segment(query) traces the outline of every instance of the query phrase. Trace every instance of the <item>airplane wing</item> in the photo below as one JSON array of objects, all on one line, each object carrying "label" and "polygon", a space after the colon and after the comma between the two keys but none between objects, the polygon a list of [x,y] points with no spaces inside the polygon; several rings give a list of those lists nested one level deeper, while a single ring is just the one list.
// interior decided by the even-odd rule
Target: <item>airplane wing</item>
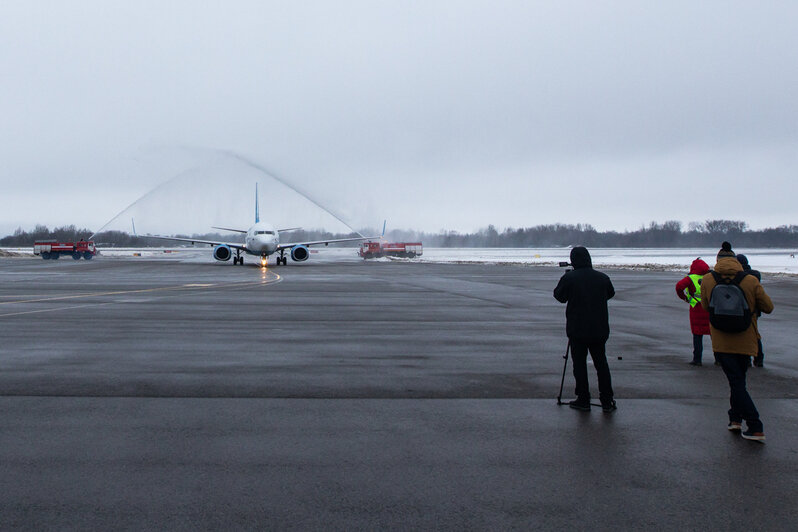
[{"label": "airplane wing", "polygon": [[141,235],[140,238],[149,238],[172,241],[187,242],[194,244],[200,244],[213,246],[224,245],[234,249],[246,250],[245,244],[213,241],[190,238],[169,237],[153,235]]},{"label": "airplane wing", "polygon": [[213,229],[218,229],[232,232],[243,233],[245,234],[249,231],[240,229],[226,228],[222,227],[212,226]]},{"label": "airplane wing", "polygon": [[326,245],[330,243],[361,241],[378,238],[380,237],[357,237],[353,238],[335,239],[317,241],[288,243],[278,245],[277,250],[278,252],[282,250],[291,248],[298,245],[307,246],[319,245],[323,244]]}]

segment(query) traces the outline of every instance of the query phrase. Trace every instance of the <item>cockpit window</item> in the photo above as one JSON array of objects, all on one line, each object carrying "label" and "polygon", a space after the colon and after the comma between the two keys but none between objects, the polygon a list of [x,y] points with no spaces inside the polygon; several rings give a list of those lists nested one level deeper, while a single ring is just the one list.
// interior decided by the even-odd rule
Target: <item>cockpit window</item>
[{"label": "cockpit window", "polygon": [[269,235],[273,235],[274,233],[274,231],[258,231],[254,234],[260,235],[262,234]]}]

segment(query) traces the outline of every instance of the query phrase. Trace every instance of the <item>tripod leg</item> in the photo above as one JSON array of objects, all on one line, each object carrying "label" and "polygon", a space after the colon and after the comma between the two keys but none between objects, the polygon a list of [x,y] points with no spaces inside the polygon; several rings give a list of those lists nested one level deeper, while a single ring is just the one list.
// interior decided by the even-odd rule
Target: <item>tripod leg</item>
[{"label": "tripod leg", "polygon": [[571,344],[569,339],[568,344],[567,342],[566,352],[564,356],[565,361],[563,371],[559,393],[557,399],[557,404],[559,405],[563,404],[561,400],[562,396],[563,389],[564,383],[564,379],[567,367],[568,362],[568,358]]}]

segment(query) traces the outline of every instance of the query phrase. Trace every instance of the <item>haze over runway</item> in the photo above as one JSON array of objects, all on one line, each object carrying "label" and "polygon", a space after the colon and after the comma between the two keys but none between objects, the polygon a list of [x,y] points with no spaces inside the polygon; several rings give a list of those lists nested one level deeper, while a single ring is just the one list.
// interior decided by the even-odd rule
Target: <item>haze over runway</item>
[{"label": "haze over runway", "polygon": [[[242,1],[213,4],[179,1],[53,3],[34,1],[5,3],[0,21],[0,107],[4,121],[0,133],[0,235],[41,223],[53,226],[71,224],[96,229],[142,195],[175,176],[184,176],[174,190],[162,190],[139,220],[156,232],[198,231],[248,215],[254,174],[217,154],[219,149],[245,155],[321,198],[356,227],[376,226],[387,217],[392,227],[434,231],[581,222],[603,229],[635,228],[652,220],[746,219],[753,228],[794,223],[795,171],[798,155],[798,41],[798,6],[790,2],[685,2],[618,4],[493,1],[370,2],[360,1],[290,3]],[[341,228],[279,187],[272,194],[274,223]],[[187,228],[187,208],[195,225]]]}]

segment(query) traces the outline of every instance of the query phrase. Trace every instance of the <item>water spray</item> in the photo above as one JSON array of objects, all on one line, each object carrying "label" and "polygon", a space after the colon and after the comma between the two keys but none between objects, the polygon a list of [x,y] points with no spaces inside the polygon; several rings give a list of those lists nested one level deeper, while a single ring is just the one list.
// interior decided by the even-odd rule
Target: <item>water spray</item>
[{"label": "water spray", "polygon": [[[269,177],[291,190],[328,214],[358,236],[363,237],[363,235],[344,220],[342,215],[337,214],[312,197],[310,193],[301,189],[296,185],[279,176],[274,172],[238,153],[230,150],[198,148],[190,148],[188,149],[208,151],[236,161]],[[188,174],[202,170],[202,167],[193,167],[181,172],[160,184],[134,201],[112,218],[89,238],[92,239],[126,212],[144,199],[148,198],[174,181]]]},{"label": "water spray", "polygon": [[277,181],[283,185],[301,196],[332,216],[338,221],[342,223],[354,233],[361,237],[364,236],[353,228],[339,215],[333,212],[316,200],[307,192],[301,189],[296,185],[292,184],[272,171],[234,151],[217,149],[213,151],[238,161],[249,167],[254,169]]},{"label": "water spray", "polygon": [[[90,236],[88,240],[93,240],[96,235],[100,233],[120,217],[127,211],[138,203],[165,187],[173,181],[183,176],[199,170],[198,166],[190,168],[181,172],[147,192],[126,207]],[[134,234],[135,232],[135,225],[134,227]]]}]

